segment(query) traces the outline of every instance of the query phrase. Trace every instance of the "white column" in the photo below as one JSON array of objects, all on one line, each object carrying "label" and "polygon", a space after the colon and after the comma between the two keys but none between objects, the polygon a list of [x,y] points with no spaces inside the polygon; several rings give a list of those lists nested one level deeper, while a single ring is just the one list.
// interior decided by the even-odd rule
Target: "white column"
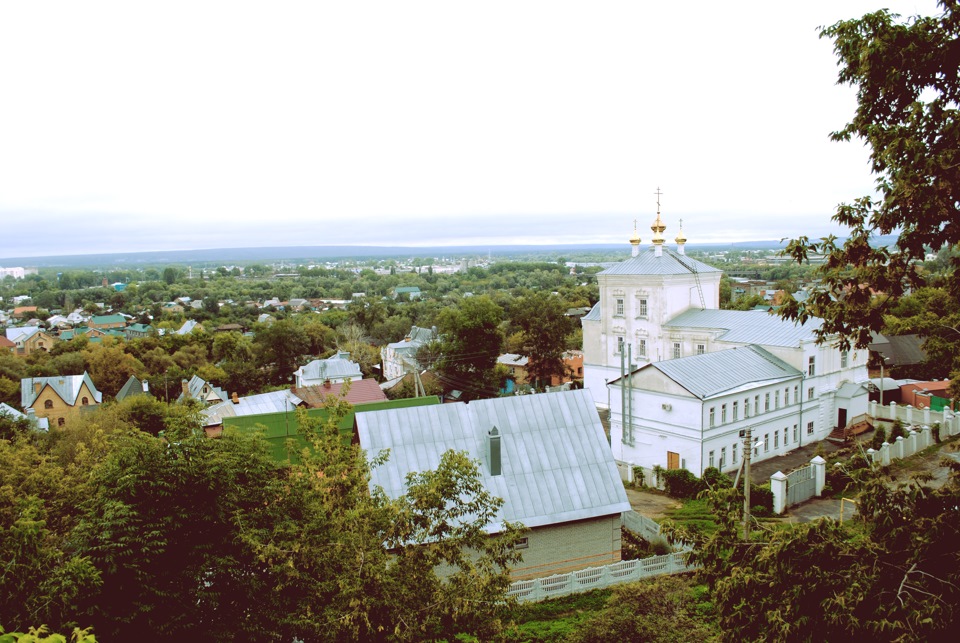
[{"label": "white column", "polygon": [[787,476],[778,470],[776,473],[771,476],[770,481],[771,488],[773,495],[773,510],[775,514],[783,514],[786,508],[787,497]]},{"label": "white column", "polygon": [[890,452],[891,446],[888,442],[884,442],[881,447],[880,452],[880,457],[881,465],[885,467],[890,465]]},{"label": "white column", "polygon": [[898,436],[894,442],[891,455],[891,459],[904,459],[904,440],[903,436]]},{"label": "white column", "polygon": [[826,462],[822,457],[818,455],[811,460],[811,465],[814,470],[814,476],[816,481],[815,486],[815,495],[821,497],[825,486],[825,480]]},{"label": "white column", "polygon": [[912,424],[913,422],[914,407],[911,405],[907,405],[906,410],[906,424]]},{"label": "white column", "polygon": [[932,430],[930,426],[925,425],[921,429],[921,437],[919,450],[925,449],[933,444],[932,437]]}]

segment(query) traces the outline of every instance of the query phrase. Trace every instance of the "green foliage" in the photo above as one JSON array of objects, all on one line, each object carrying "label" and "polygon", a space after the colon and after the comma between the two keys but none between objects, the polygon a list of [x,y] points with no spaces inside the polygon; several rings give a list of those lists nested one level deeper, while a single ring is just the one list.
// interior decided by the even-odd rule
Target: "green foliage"
[{"label": "green foliage", "polygon": [[465,297],[456,308],[446,308],[438,315],[437,324],[441,338],[442,355],[435,365],[446,390],[461,390],[466,400],[495,396],[500,387],[494,372],[494,367],[500,354],[503,338],[500,326],[503,316],[503,309],[486,296]]},{"label": "green foliage", "polygon": [[634,484],[639,487],[645,487],[645,474],[642,466],[633,466],[633,476]]},{"label": "green foliage", "polygon": [[899,437],[905,437],[904,426],[902,422],[899,418],[896,418],[893,423],[888,440],[888,442],[892,443]]},{"label": "green foliage", "polygon": [[870,447],[877,451],[882,447],[883,443],[887,441],[887,434],[885,428],[878,424],[871,439]]},{"label": "green foliage", "polygon": [[535,383],[549,381],[552,376],[563,377],[564,373],[563,353],[566,348],[566,339],[573,329],[571,319],[565,316],[567,305],[560,297],[546,292],[535,292],[515,300],[510,307],[511,321],[519,328],[521,335],[521,353],[529,358],[527,369],[531,380]]},{"label": "green foliage", "polygon": [[611,590],[597,590],[540,602],[519,604],[512,611],[512,622],[503,635],[504,641],[520,643],[562,641],[575,632],[581,624],[597,613],[605,609],[612,592]]},{"label": "green foliage", "polygon": [[605,609],[595,614],[578,628],[567,640],[573,643],[605,643],[609,641],[707,641],[716,640],[719,633],[703,601],[701,592],[694,593],[692,584],[688,579],[672,576],[665,576],[638,583],[615,587]]},{"label": "green foliage", "polygon": [[705,488],[703,481],[695,476],[693,473],[685,469],[674,469],[672,470],[661,470],[658,475],[663,481],[665,490],[667,494],[675,498],[684,499],[689,499],[696,498]]},{"label": "green foliage", "polygon": [[68,643],[96,643],[96,637],[90,632],[90,628],[84,629],[74,628],[68,640],[63,634],[50,633],[46,626],[29,627],[26,632],[15,632],[5,633],[0,626],[0,643]]}]

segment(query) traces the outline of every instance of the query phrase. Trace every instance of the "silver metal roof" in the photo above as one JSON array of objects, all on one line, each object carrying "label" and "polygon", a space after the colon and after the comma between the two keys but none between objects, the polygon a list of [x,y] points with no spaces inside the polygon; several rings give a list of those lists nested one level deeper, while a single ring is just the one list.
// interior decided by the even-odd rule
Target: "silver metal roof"
[{"label": "silver metal roof", "polygon": [[699,328],[726,331],[717,337],[722,341],[745,344],[757,344],[784,347],[798,347],[802,341],[812,341],[816,339],[815,332],[822,324],[821,319],[811,319],[802,325],[762,311],[704,310],[693,309],[682,313],[665,324],[664,328],[689,329]]},{"label": "silver metal roof", "polygon": [[314,360],[303,366],[299,371],[303,379],[311,380],[331,378],[358,377],[362,377],[361,369],[357,363],[336,355],[322,360]]},{"label": "silver metal roof", "polygon": [[599,301],[591,309],[588,314],[584,315],[581,319],[584,321],[597,321],[601,320],[601,309]]},{"label": "silver metal roof", "polygon": [[[409,472],[435,469],[443,453],[451,449],[467,452],[479,465],[482,482],[489,492],[505,501],[489,531],[497,531],[502,520],[518,521],[529,527],[534,527],[619,513],[630,508],[592,398],[587,390],[499,398],[470,402],[377,411],[359,414],[356,419],[360,444],[371,455],[390,448],[389,462],[372,470],[371,486],[380,486],[392,498],[406,493],[405,477]],[[488,449],[488,433],[496,425],[501,435],[502,475],[491,476]]]},{"label": "silver metal roof", "polygon": [[[94,397],[95,402],[99,404],[102,400],[102,395],[96,388],[89,376],[85,371],[83,375],[38,377],[21,379],[21,406],[25,409],[31,407],[38,395],[46,386],[50,386],[63,401],[72,406],[76,403],[82,384],[86,383],[89,390]],[[39,391],[36,390],[36,384],[40,384]]]},{"label": "silver metal roof", "polygon": [[752,384],[760,385],[779,379],[801,377],[802,373],[797,369],[771,354],[760,346],[751,345],[698,355],[653,363],[641,368],[654,368],[679,384],[700,399],[706,399]]},{"label": "silver metal roof", "polygon": [[303,401],[288,390],[283,390],[242,397],[238,399],[238,403],[234,404],[232,400],[219,403],[202,410],[202,414],[207,417],[207,425],[222,423],[223,417],[235,417],[282,412],[286,411],[293,412]]},{"label": "silver metal roof", "polygon": [[600,272],[599,275],[683,275],[695,273],[713,273],[722,272],[721,270],[685,255],[681,255],[670,248],[663,247],[661,256],[657,256],[652,246],[640,251],[636,257],[632,257]]}]

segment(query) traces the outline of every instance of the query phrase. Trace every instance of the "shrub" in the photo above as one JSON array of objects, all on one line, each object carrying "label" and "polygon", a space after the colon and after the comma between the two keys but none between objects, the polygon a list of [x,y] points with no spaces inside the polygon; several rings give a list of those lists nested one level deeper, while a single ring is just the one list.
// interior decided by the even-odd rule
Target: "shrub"
[{"label": "shrub", "polygon": [[703,482],[709,487],[714,489],[722,487],[728,487],[732,486],[732,480],[725,474],[715,467],[709,467],[704,472],[702,478]]},{"label": "shrub", "polygon": [[935,443],[940,443],[941,441],[940,435],[941,425],[939,422],[932,424],[931,430],[931,434]]},{"label": "shrub", "polygon": [[675,469],[673,470],[661,470],[660,475],[664,481],[664,488],[668,495],[680,499],[689,499],[696,498],[705,487],[704,483],[692,473],[685,469]]},{"label": "shrub", "polygon": [[883,427],[878,425],[875,430],[870,446],[875,450],[879,450],[882,446],[882,444],[886,441],[887,437],[886,431]]},{"label": "shrub", "polygon": [[891,444],[895,441],[897,437],[904,437],[904,429],[902,421],[898,417],[893,423],[889,436],[887,440]]},{"label": "shrub", "polygon": [[[769,482],[761,485],[751,485],[751,501],[752,505],[761,507],[767,512],[766,515],[770,515],[773,510],[773,494]],[[757,515],[761,515],[756,513],[752,506],[751,511]]]},{"label": "shrub", "polygon": [[633,466],[633,479],[635,485],[641,487],[645,486],[645,476],[642,466]]}]

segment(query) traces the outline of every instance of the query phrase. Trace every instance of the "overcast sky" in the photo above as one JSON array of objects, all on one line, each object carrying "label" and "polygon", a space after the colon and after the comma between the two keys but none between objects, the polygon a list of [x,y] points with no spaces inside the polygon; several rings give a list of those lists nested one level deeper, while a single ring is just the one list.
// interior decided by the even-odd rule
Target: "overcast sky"
[{"label": "overcast sky", "polygon": [[5,2],[0,11],[0,257],[277,245],[403,245],[627,242],[634,217],[647,244],[659,186],[667,239],[674,238],[681,216],[689,242],[766,239],[836,231],[829,222],[836,205],[872,191],[866,152],[860,143],[831,143],[828,134],[848,122],[855,106],[853,89],[835,85],[837,69],[831,41],[818,39],[817,28],[885,6],[904,15],[935,12],[933,1],[575,2],[201,2]]}]

